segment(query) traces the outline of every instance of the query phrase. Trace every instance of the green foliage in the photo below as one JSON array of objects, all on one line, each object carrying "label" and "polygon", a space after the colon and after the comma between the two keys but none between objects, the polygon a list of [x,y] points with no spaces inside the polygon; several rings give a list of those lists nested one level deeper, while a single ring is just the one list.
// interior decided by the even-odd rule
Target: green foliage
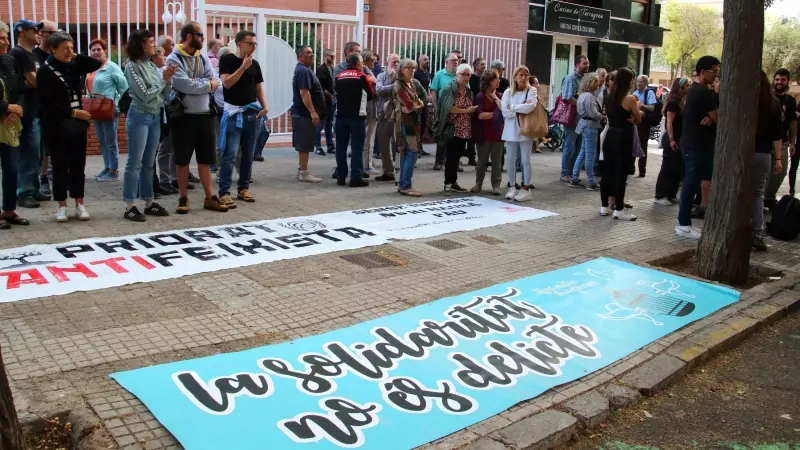
[{"label": "green foliage", "polygon": [[310,46],[313,52],[318,65],[322,60],[322,54],[323,50],[321,41],[317,40],[313,27],[307,27],[299,25],[295,22],[279,21],[273,20],[268,22],[266,29],[268,35],[277,37],[285,41],[294,49],[296,49],[301,46]]},{"label": "green foliage", "polygon": [[[403,58],[417,59],[422,54],[426,54],[430,57],[431,63],[431,71],[435,72],[444,67],[444,62],[452,47],[451,45],[445,45],[445,43],[423,40],[418,41],[411,41],[404,45],[401,45],[393,50]],[[435,63],[437,67],[433,67]]]},{"label": "green foliage", "polygon": [[800,40],[800,20],[795,18],[791,19],[775,19],[771,20],[766,24],[762,60],[762,67],[767,74],[771,78],[777,69],[782,68],[787,68],[792,74],[794,82],[800,79],[800,49],[797,45]]},{"label": "green foliage", "polygon": [[705,55],[721,56],[723,37],[723,25],[720,11],[711,8],[690,4],[669,2],[662,11],[662,26],[670,31],[664,35],[663,56],[667,66],[677,69],[679,71],[675,75],[691,74],[691,61]]}]

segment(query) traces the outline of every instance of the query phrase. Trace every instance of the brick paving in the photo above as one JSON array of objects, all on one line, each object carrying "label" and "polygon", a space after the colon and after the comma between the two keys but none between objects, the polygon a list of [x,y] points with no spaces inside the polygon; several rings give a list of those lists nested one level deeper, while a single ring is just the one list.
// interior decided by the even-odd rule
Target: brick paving
[{"label": "brick paving", "polygon": [[[319,255],[173,279],[10,303],[0,303],[0,337],[5,363],[21,408],[40,414],[87,405],[100,417],[120,448],[133,449],[181,448],[140,402],[110,379],[108,373],[177,360],[239,350],[325,332],[398,312],[430,301],[605,256],[643,263],[696,245],[673,234],[678,208],[653,205],[652,194],[660,163],[659,151],[651,146],[647,179],[630,178],[627,197],[640,219],[629,223],[598,217],[599,193],[570,188],[558,181],[561,153],[544,152],[533,156],[535,192],[529,206],[556,212],[559,216],[412,241],[399,241],[375,248]],[[297,158],[291,149],[266,149],[266,163],[255,163],[252,191],[259,200],[223,214],[202,211],[200,187],[189,195],[195,208],[189,216],[149,217],[145,224],[122,220],[121,183],[87,182],[87,204],[92,214],[91,222],[54,223],[54,203],[46,202],[40,210],[23,210],[33,225],[0,232],[0,248],[279,218],[398,204],[412,201],[396,193],[392,184],[372,182],[367,189],[338,188],[331,177],[335,158],[312,155],[310,168],[324,179],[321,185],[299,184],[294,179]],[[470,428],[466,434],[485,435],[483,428],[497,429],[544,406],[568,399],[576,383],[569,383]],[[800,273],[800,246],[768,240],[770,252],[754,254],[753,261]],[[422,200],[439,198],[444,173],[432,171],[433,157],[418,161],[414,186],[427,194]],[[596,387],[639,363],[634,355],[580,381]],[[398,265],[368,269],[340,257],[376,250]],[[467,166],[460,176],[460,184],[468,189],[474,182],[474,169]],[[100,171],[101,158],[90,157],[86,176]],[[172,211],[177,196],[166,196],[160,202]],[[442,249],[430,243],[444,239],[454,242]],[[664,349],[664,343],[651,344],[653,354]],[[670,337],[676,339],[690,332],[683,329]],[[444,440],[441,449],[456,444]]]}]

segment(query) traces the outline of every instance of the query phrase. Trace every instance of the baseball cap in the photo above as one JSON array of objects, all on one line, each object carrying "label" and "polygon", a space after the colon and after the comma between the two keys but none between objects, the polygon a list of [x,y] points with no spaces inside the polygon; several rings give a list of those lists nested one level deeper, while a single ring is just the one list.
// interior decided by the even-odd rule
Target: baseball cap
[{"label": "baseball cap", "polygon": [[18,33],[25,30],[37,29],[39,25],[35,22],[27,19],[21,19],[14,24],[14,33]]}]

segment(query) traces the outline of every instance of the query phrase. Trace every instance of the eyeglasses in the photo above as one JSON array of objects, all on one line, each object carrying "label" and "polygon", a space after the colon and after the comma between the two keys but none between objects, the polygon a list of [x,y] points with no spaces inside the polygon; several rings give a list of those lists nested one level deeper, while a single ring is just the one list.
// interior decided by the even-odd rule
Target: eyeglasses
[{"label": "eyeglasses", "polygon": [[258,45],[257,42],[249,42],[245,41],[241,43],[246,44],[253,46],[254,47]]},{"label": "eyeglasses", "polygon": [[204,37],[204,33],[202,32],[194,32],[193,35],[199,38],[203,38]]}]

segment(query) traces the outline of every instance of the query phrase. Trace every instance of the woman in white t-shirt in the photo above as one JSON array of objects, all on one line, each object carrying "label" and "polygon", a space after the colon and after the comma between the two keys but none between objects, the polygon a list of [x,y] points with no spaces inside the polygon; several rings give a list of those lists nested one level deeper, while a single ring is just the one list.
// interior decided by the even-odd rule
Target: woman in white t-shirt
[{"label": "woman in white t-shirt", "polygon": [[[531,183],[531,165],[530,161],[533,144],[533,138],[521,135],[519,125],[518,114],[527,114],[532,112],[538,103],[537,90],[529,85],[529,69],[524,66],[518,66],[513,73],[513,80],[509,88],[502,95],[502,112],[505,122],[502,136],[506,149],[506,165],[508,176],[508,189],[505,198],[510,200],[527,201],[532,197],[530,191],[534,187]],[[518,187],[516,183],[516,160],[519,153],[522,160],[522,185]]]}]

